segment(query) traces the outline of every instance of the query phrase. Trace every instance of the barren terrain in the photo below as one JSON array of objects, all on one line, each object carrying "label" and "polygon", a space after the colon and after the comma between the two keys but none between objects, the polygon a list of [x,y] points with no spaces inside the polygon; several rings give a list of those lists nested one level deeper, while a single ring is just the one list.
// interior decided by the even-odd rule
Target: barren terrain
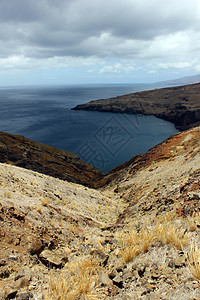
[{"label": "barren terrain", "polygon": [[200,299],[200,293],[200,217],[199,213],[200,185],[200,126],[175,135],[151,149],[145,154],[135,157],[128,162],[116,168],[102,178],[95,180],[98,190],[5,163],[0,163],[0,299],[58,299],[115,299]]}]

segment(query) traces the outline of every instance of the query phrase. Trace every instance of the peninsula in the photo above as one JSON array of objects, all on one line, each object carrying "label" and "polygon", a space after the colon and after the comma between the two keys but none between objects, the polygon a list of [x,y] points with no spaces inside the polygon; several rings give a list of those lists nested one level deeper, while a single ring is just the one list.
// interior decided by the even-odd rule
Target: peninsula
[{"label": "peninsula", "polygon": [[119,113],[139,114],[148,115],[153,115],[157,117],[171,122],[175,124],[176,128],[182,131],[200,125],[200,83],[195,84],[180,86],[166,88],[156,89],[148,91],[138,92],[116,97],[108,99],[102,99],[94,101],[91,101],[85,104],[79,105],[73,108],[73,110],[84,110],[108,112]]}]

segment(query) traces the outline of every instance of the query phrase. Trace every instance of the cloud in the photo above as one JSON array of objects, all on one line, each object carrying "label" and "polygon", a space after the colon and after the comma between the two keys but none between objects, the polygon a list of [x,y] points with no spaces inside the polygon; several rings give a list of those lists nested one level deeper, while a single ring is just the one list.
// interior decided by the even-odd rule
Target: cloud
[{"label": "cloud", "polygon": [[[122,1],[110,0],[36,0],[32,1],[22,0],[1,0],[0,5],[0,64],[7,64],[11,67],[22,64],[23,67],[43,65],[45,66],[51,64],[59,66],[63,60],[63,65],[67,65],[69,60],[76,64],[81,59],[81,65],[92,60],[94,64],[106,63],[99,72],[126,72],[133,71],[132,66],[151,62],[156,66],[165,68],[166,64],[173,65],[176,69],[178,63],[184,62],[183,67],[189,67],[191,57],[199,57],[200,36],[199,32],[200,24],[200,7],[199,0],[170,0],[166,1],[154,0],[126,0]],[[115,65],[106,62],[110,59],[120,60]],[[123,62],[129,60],[126,65],[122,66]]]},{"label": "cloud", "polygon": [[124,72],[128,73],[134,70],[135,69],[133,65],[127,64],[116,63],[112,65],[106,65],[101,68],[99,72],[102,73],[119,73]]}]

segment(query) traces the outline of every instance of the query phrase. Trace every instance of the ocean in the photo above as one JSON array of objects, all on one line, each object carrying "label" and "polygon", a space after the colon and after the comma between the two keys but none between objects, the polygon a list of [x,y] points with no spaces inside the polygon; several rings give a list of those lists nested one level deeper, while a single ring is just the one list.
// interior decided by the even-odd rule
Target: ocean
[{"label": "ocean", "polygon": [[10,87],[0,88],[0,104],[1,110],[0,127],[0,131],[8,132],[14,134],[19,134],[36,141],[75,153],[85,161],[91,164],[102,171],[107,172],[116,166],[126,161],[135,155],[144,153],[150,148],[159,143],[177,131],[172,123],[150,116],[123,114],[118,114],[102,112],[78,111],[70,110],[75,106],[93,100],[112,97],[139,91],[148,90],[155,88],[153,85],[125,84],[107,84],[102,85],[41,86],[19,87]]}]

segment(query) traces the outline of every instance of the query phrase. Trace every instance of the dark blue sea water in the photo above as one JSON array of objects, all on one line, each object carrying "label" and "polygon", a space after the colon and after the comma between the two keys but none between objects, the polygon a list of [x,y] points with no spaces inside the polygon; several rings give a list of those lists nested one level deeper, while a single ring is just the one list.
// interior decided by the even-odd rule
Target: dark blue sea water
[{"label": "dark blue sea water", "polygon": [[33,140],[72,152],[77,154],[84,160],[105,172],[126,161],[137,154],[143,153],[176,132],[174,125],[166,121],[150,116],[107,113],[102,112],[74,111],[70,109],[78,104],[85,103],[91,100],[107,98],[147,89],[152,89],[154,86],[142,85],[85,85],[83,86],[61,86],[37,87],[0,88],[0,106],[1,110],[0,127],[0,131],[23,135]]}]

